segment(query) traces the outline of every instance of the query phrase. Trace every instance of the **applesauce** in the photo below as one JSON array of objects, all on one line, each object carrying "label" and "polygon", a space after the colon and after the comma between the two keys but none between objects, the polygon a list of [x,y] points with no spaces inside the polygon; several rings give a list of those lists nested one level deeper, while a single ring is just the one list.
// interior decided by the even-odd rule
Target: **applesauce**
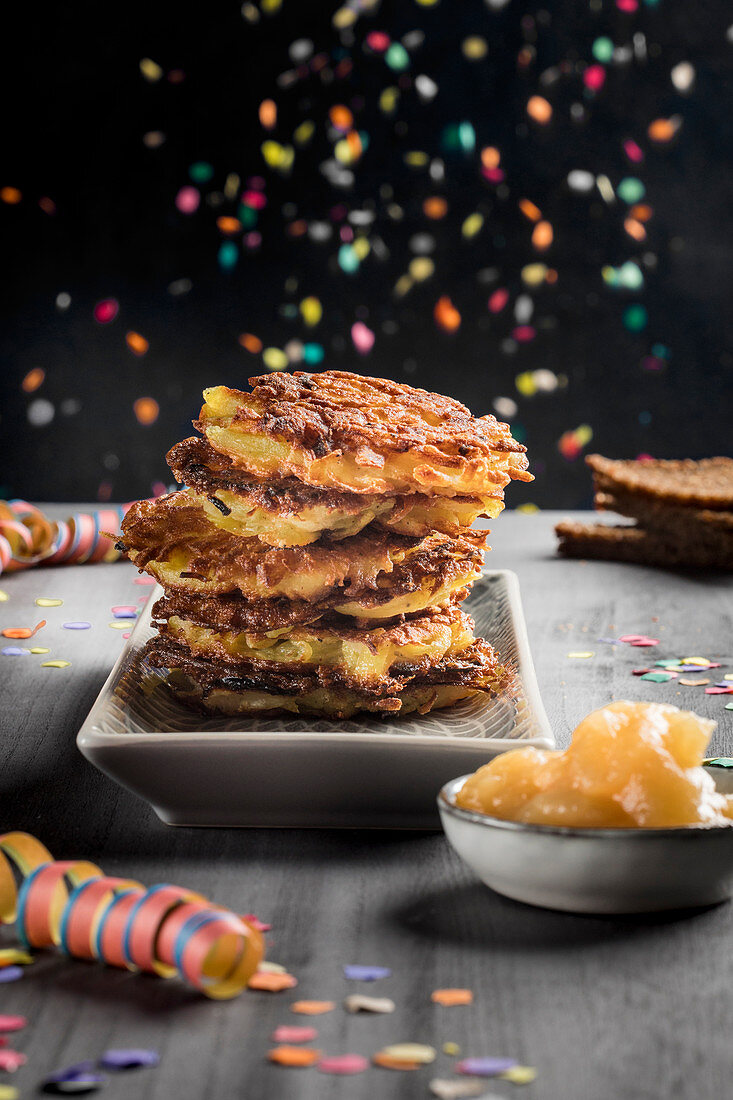
[{"label": "applesauce", "polygon": [[700,766],[715,722],[670,705],[642,702],[617,701],[591,713],[577,726],[567,750],[549,751],[526,747],[502,754],[470,776],[456,796],[456,806],[500,818],[530,824],[584,828],[649,828],[730,825],[733,818],[733,797],[717,792],[713,778]]}]

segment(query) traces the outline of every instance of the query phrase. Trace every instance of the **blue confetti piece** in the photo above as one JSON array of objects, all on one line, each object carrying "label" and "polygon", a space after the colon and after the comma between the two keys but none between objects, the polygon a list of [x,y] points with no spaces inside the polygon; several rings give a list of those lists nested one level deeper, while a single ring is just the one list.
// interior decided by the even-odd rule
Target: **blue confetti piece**
[{"label": "blue confetti piece", "polygon": [[343,968],[344,977],[351,980],[368,981],[373,981],[391,976],[392,972],[390,968],[377,966],[355,965],[345,965]]},{"label": "blue confetti piece", "polygon": [[91,623],[86,621],[70,621],[62,624],[63,628],[69,630],[85,630],[91,628]]},{"label": "blue confetti piece", "polygon": [[143,1049],[110,1049],[103,1054],[100,1060],[100,1065],[107,1069],[125,1069],[146,1066],[151,1067],[159,1065],[160,1057],[156,1051]]},{"label": "blue confetti piece", "polygon": [[0,983],[10,983],[21,979],[24,975],[23,968],[16,966],[7,966],[9,967],[0,968]]},{"label": "blue confetti piece", "polygon": [[0,651],[4,656],[17,657],[30,655],[30,650],[21,648],[19,647],[7,646]]},{"label": "blue confetti piece", "polygon": [[465,1075],[485,1077],[497,1076],[518,1065],[518,1060],[511,1058],[489,1057],[475,1057],[462,1060],[456,1067],[458,1073]]}]

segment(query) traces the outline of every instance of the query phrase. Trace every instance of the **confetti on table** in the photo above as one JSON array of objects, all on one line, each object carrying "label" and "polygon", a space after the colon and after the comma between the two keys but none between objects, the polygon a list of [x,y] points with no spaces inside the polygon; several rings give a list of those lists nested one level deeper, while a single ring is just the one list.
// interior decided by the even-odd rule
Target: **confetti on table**
[{"label": "confetti on table", "polygon": [[106,1077],[98,1073],[93,1061],[84,1061],[65,1068],[46,1077],[44,1084],[44,1092],[65,1093],[83,1093],[97,1090],[106,1083]]},{"label": "confetti on table", "polygon": [[69,621],[62,624],[63,629],[77,631],[90,629],[92,624],[87,621]]},{"label": "confetti on table", "polygon": [[702,686],[706,685],[710,683],[710,679],[695,679],[679,678],[677,683],[683,686]]},{"label": "confetti on table", "polygon": [[281,1045],[269,1050],[267,1056],[270,1061],[283,1066],[292,1067],[309,1067],[314,1065],[322,1058],[322,1052],[314,1049],[287,1045]]},{"label": "confetti on table", "polygon": [[3,656],[16,657],[21,657],[30,655],[31,651],[32,650],[23,648],[11,646],[6,646],[1,649],[0,652]]},{"label": "confetti on table", "polygon": [[20,1094],[17,1088],[0,1084],[0,1100],[18,1100]]},{"label": "confetti on table", "polygon": [[705,688],[705,694],[711,695],[728,694],[733,694],[733,686],[727,685],[729,686],[719,687],[714,686]]},{"label": "confetti on table", "polygon": [[295,1013],[307,1015],[321,1015],[333,1011],[335,1007],[335,1003],[330,1001],[303,1000],[292,1003],[290,1007],[291,1011]]},{"label": "confetti on table", "polygon": [[[24,972],[22,968],[15,965],[0,968],[0,984],[13,982],[22,979],[24,976]],[[0,1031],[4,1030],[0,1025]]]},{"label": "confetti on table", "polygon": [[133,619],[137,617],[138,609],[135,605],[120,605],[111,607],[111,612],[116,619]]},{"label": "confetti on table", "polygon": [[537,1070],[533,1067],[520,1065],[516,1065],[505,1071],[499,1075],[500,1079],[509,1081],[514,1084],[519,1085],[531,1084],[537,1077]]},{"label": "confetti on table", "polygon": [[269,972],[260,970],[251,977],[248,983],[248,989],[252,990],[274,992],[279,992],[293,988],[298,984],[297,979],[291,974],[287,973]]},{"label": "confetti on table", "polygon": [[39,597],[35,599],[35,604],[40,607],[48,608],[61,606],[63,604],[63,600],[61,599],[45,597]]},{"label": "confetti on table", "polygon": [[24,627],[15,627],[3,629],[0,633],[4,636],[12,639],[25,640],[31,638],[41,629],[46,625],[46,620],[41,620],[34,628]]},{"label": "confetti on table", "polygon": [[0,1070],[12,1073],[22,1066],[26,1064],[28,1058],[25,1054],[7,1048],[5,1049],[0,1049]]},{"label": "confetti on table", "polygon": [[657,683],[663,683],[674,679],[676,674],[665,671],[648,671],[641,676],[641,679]]},{"label": "confetti on table", "polygon": [[0,969],[13,965],[23,966],[30,965],[34,962],[33,956],[24,951],[14,948],[4,948],[0,950]]},{"label": "confetti on table", "polygon": [[345,1010],[351,1013],[356,1013],[361,1011],[382,1014],[386,1014],[394,1012],[396,1006],[394,1001],[388,998],[376,998],[358,994],[354,994],[346,997],[343,1003]]},{"label": "confetti on table", "polygon": [[464,1059],[456,1065],[456,1071],[464,1076],[494,1077],[506,1072],[519,1064],[517,1059],[485,1056],[487,1057],[475,1057]]},{"label": "confetti on table", "polygon": [[18,1031],[23,1029],[27,1026],[28,1022],[26,1017],[18,1015],[0,1015],[0,1033],[5,1033]]},{"label": "confetti on table", "polygon": [[399,1071],[414,1071],[421,1068],[421,1063],[414,1060],[400,1059],[384,1052],[377,1052],[372,1059],[373,1063],[381,1068]]},{"label": "confetti on table", "polygon": [[72,666],[70,661],[58,659],[59,660],[50,660],[41,663],[40,667],[49,668],[55,668],[62,669]]},{"label": "confetti on table", "polygon": [[124,1069],[142,1067],[153,1067],[158,1065],[160,1061],[160,1056],[155,1050],[138,1048],[122,1049],[113,1048],[105,1051],[99,1061],[100,1066],[107,1069]]},{"label": "confetti on table", "polygon": [[378,966],[354,965],[345,965],[343,968],[344,977],[348,979],[370,982],[391,976],[392,972],[390,968]]},{"label": "confetti on table", "polygon": [[434,990],[431,994],[431,1000],[436,1003],[445,1006],[449,1006],[468,1005],[473,1003],[473,991],[465,988],[445,988]]},{"label": "confetti on table", "polygon": [[0,590],[0,603],[3,602],[7,602],[10,598],[7,592],[3,590]]},{"label": "confetti on table", "polygon": [[117,619],[108,623],[108,627],[114,630],[125,631],[129,629],[129,623],[128,619],[122,620]]},{"label": "confetti on table", "polygon": [[733,702],[726,704],[725,707],[726,710],[733,710]]},{"label": "confetti on table", "polygon": [[407,1042],[405,1043],[392,1044],[382,1049],[379,1054],[398,1061],[423,1064],[431,1064],[438,1054],[434,1047],[424,1044]]},{"label": "confetti on table", "polygon": [[286,1025],[281,1025],[276,1028],[271,1035],[271,1040],[279,1044],[305,1043],[314,1041],[318,1036],[318,1032],[316,1028],[304,1026]]},{"label": "confetti on table", "polygon": [[567,655],[568,658],[575,659],[585,659],[592,658],[596,654],[592,651],[577,651],[575,652],[569,652]]},{"label": "confetti on table", "polygon": [[479,1097],[491,1100],[485,1093],[486,1086],[484,1080],[454,1079],[448,1079],[436,1078],[430,1081],[429,1086],[431,1093],[440,1100],[467,1100]]},{"label": "confetti on table", "polygon": [[356,1075],[365,1071],[370,1067],[368,1059],[358,1054],[348,1053],[342,1055],[325,1057],[320,1060],[317,1065],[319,1072],[331,1075],[346,1076]]}]

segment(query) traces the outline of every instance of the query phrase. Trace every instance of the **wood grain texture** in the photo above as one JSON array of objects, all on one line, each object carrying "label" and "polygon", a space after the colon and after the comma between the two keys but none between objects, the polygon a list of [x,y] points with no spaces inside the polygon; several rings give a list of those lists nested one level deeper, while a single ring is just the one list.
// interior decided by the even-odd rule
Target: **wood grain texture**
[{"label": "wood grain texture", "polygon": [[[437,1064],[409,1075],[374,1069],[353,1079],[326,1078],[315,1070],[282,1069],[265,1062],[270,1033],[277,1024],[302,1022],[287,1007],[296,998],[334,999],[338,1010],[315,1020],[321,1050],[372,1054],[388,1041],[459,1042],[465,1054],[514,1055],[539,1069],[538,1082],[520,1091],[527,1100],[714,1099],[729,1095],[733,962],[730,905],[684,916],[611,919],[576,917],[534,909],[504,900],[477,883],[437,834],[271,830],[194,830],[165,828],[148,807],[94,770],[76,751],[74,737],[122,644],[121,632],[109,629],[112,605],[135,602],[149,590],[133,583],[134,569],[121,565],[48,569],[0,578],[10,599],[0,605],[0,627],[49,621],[36,640],[73,664],[67,669],[40,669],[43,657],[1,658],[0,827],[33,830],[59,858],[86,855],[112,873],[189,885],[225,905],[272,921],[270,956],[298,975],[298,989],[281,994],[249,993],[229,1004],[205,1003],[177,983],[130,975],[44,954],[18,983],[0,986],[0,1013],[26,1013],[31,1023],[14,1043],[30,1060],[11,1080],[28,1096],[47,1072],[114,1046],[151,1046],[161,1051],[161,1067],[123,1075],[109,1086],[116,1096],[149,1099],[362,1100],[427,1097],[430,1077],[450,1075],[453,1060],[441,1053]],[[599,562],[585,564],[556,558],[551,514],[508,514],[494,523],[492,565],[518,572],[541,692],[561,744],[586,712],[612,698],[650,698],[689,706],[718,720],[714,752],[733,753],[733,712],[725,712],[726,697],[705,696],[704,689],[646,683],[630,675],[631,668],[662,656],[718,655],[733,669],[731,579]],[[351,1016],[339,1007],[344,996],[357,990],[394,998],[398,1009],[392,1017]],[[346,962],[391,965],[394,976],[369,986],[343,980],[341,968]],[[443,1008],[430,1003],[430,992],[439,986],[469,986],[476,992],[473,1007]],[[645,631],[663,640],[654,651],[602,645],[597,637]],[[508,1083],[488,1082],[486,1091],[506,1097],[521,1094]],[[37,595],[63,598],[61,608],[36,609]],[[66,631],[62,622],[89,619],[90,631]],[[569,651],[596,651],[590,660],[567,659]]]}]

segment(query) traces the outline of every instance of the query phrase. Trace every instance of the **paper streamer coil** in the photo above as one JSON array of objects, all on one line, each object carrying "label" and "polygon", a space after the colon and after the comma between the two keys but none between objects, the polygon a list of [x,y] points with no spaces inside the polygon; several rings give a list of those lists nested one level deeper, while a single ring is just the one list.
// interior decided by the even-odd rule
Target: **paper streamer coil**
[{"label": "paper streamer coil", "polygon": [[[148,888],[134,880],[105,876],[101,869],[87,860],[55,861],[44,845],[29,834],[18,832],[0,835],[0,923],[16,923],[19,940],[26,949],[57,946],[73,958],[95,959],[120,968],[153,973],[165,978],[179,976],[210,998],[229,999],[242,992],[265,954],[262,933],[235,913],[216,907],[197,892],[164,883]],[[18,888],[13,867],[21,881]]]},{"label": "paper streamer coil", "polygon": [[112,506],[89,513],[76,513],[64,521],[52,521],[37,507],[23,500],[0,501],[0,573],[17,571],[40,564],[73,564],[117,561],[123,555],[116,548],[113,540],[103,534],[118,532],[122,519],[131,505]]}]

